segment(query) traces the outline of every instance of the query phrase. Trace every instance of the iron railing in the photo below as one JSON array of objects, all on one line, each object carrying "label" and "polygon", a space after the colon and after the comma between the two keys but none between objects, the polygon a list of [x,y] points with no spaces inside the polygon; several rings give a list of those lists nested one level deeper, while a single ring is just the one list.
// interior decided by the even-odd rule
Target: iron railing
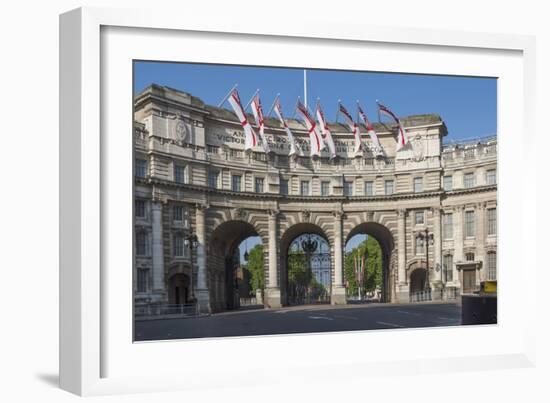
[{"label": "iron railing", "polygon": [[416,292],[410,293],[409,297],[409,301],[412,302],[418,302],[431,301],[432,299],[432,294],[431,289],[427,289],[427,290],[418,291]]},{"label": "iron railing", "polygon": [[134,313],[135,317],[160,316],[166,315],[189,316],[197,316],[199,313],[199,308],[198,304],[148,304],[134,307]]}]

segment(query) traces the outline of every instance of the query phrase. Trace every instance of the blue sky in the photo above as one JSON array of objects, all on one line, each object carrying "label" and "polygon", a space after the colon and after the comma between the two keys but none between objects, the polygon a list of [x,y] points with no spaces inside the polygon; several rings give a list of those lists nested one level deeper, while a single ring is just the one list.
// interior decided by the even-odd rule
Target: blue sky
[{"label": "blue sky", "polygon": [[[400,116],[429,113],[438,113],[446,123],[449,133],[446,140],[456,140],[494,135],[496,131],[496,106],[497,80],[493,78],[482,78],[384,73],[313,70],[308,70],[308,101],[312,106],[319,96],[327,119],[334,120],[339,98],[355,117],[357,99],[373,122],[377,120],[375,100],[379,100]],[[303,70],[297,69],[154,62],[135,62],[134,88],[137,93],[152,83],[173,87],[193,94],[208,104],[217,105],[231,87],[237,83],[242,102],[247,102],[255,91],[259,88],[265,113],[271,105],[277,93],[281,94],[281,101],[287,117],[292,116],[297,96],[303,97]]]},{"label": "blue sky", "polygon": [[[377,121],[376,104],[377,98],[399,116],[430,113],[438,113],[445,122],[449,132],[445,141],[477,138],[496,134],[496,115],[497,79],[488,78],[364,72],[317,70],[308,70],[308,103],[313,106],[319,96],[326,118],[330,121],[334,121],[339,98],[354,117],[356,113],[356,100],[360,101],[363,109],[372,121]],[[298,69],[158,62],[136,62],[134,66],[134,89],[136,94],[152,83],[167,86],[193,94],[208,104],[217,105],[233,85],[237,84],[242,102],[246,103],[258,88],[266,114],[275,97],[279,92],[286,117],[291,117],[298,96],[303,97],[303,69]],[[350,239],[346,251],[366,238],[364,234]],[[247,240],[246,245],[248,249],[260,242],[258,236]],[[245,244],[244,240],[241,246],[241,262]]]}]

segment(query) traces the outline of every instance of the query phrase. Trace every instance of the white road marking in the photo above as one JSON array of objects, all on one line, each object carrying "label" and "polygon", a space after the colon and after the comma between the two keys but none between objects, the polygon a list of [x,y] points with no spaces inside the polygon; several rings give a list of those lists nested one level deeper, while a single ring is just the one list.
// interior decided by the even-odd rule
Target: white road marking
[{"label": "white road marking", "polygon": [[401,313],[406,314],[418,316],[422,314],[419,313],[406,311],[398,310],[397,313]]},{"label": "white road marking", "polygon": [[334,315],[334,318],[350,319],[354,320],[358,320],[358,318],[350,316],[340,315]]},{"label": "white road marking", "polygon": [[443,320],[451,321],[455,321],[456,319],[445,317],[438,317],[438,319]]},{"label": "white road marking", "polygon": [[332,320],[334,319],[329,317],[323,316],[308,316],[309,319],[319,319]]},{"label": "white road marking", "polygon": [[385,322],[383,322],[379,321],[375,323],[386,326],[390,326],[399,328],[403,328],[404,326],[396,324]]}]

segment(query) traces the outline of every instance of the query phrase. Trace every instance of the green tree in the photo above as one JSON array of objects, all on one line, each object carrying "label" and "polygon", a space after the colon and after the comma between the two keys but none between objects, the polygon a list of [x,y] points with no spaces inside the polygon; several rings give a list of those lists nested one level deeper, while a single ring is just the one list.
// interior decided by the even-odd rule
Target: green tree
[{"label": "green tree", "polygon": [[312,273],[308,269],[306,258],[305,254],[301,251],[289,250],[288,257],[288,281],[298,286],[308,286],[312,279]]},{"label": "green tree", "polygon": [[250,273],[250,289],[253,294],[255,294],[256,290],[264,288],[264,256],[262,244],[258,244],[253,247],[249,252],[248,262],[245,266]]},{"label": "green tree", "polygon": [[357,295],[359,285],[356,278],[354,263],[354,257],[361,259],[368,251],[368,256],[366,262],[366,268],[362,286],[364,291],[373,291],[382,287],[382,251],[378,241],[374,238],[369,236],[368,238],[350,251],[346,253],[344,260],[344,268],[345,276],[348,286],[348,294],[353,295]]}]

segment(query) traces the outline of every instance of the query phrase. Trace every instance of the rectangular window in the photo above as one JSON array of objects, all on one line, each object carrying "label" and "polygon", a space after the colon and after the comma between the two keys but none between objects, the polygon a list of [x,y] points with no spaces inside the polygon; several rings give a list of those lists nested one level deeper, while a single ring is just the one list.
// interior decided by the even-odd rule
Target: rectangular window
[{"label": "rectangular window", "polygon": [[443,233],[444,239],[452,239],[453,237],[453,217],[452,213],[448,213],[443,215]]},{"label": "rectangular window", "polygon": [[468,237],[474,237],[475,235],[475,211],[471,210],[465,212],[465,236]]},{"label": "rectangular window", "polygon": [[443,189],[446,191],[451,191],[453,187],[453,179],[451,175],[447,175],[443,177]]},{"label": "rectangular window", "polygon": [[374,194],[373,186],[373,182],[371,181],[366,181],[364,184],[364,192],[366,196],[373,196]]},{"label": "rectangular window", "polygon": [[324,196],[329,196],[330,194],[330,182],[326,181],[322,181],[324,182],[321,182],[321,195]]},{"label": "rectangular window", "polygon": [[451,255],[445,255],[443,259],[443,266],[444,280],[445,282],[449,282],[453,280],[453,256]]},{"label": "rectangular window", "polygon": [[147,288],[148,282],[149,271],[150,270],[141,268],[137,270],[137,292],[147,292]]},{"label": "rectangular window", "polygon": [[497,231],[497,225],[496,208],[488,208],[487,211],[488,230],[487,234],[490,235],[496,235]]},{"label": "rectangular window", "polygon": [[219,172],[217,171],[209,171],[208,176],[208,186],[212,188],[217,188],[218,186],[219,176]]},{"label": "rectangular window", "polygon": [[145,232],[138,232],[136,235],[136,255],[140,256],[144,256],[147,255],[147,233]]},{"label": "rectangular window", "polygon": [[145,218],[146,216],[145,207],[146,205],[144,200],[135,200],[135,216],[139,218]]},{"label": "rectangular window", "polygon": [[264,179],[262,178],[255,178],[255,192],[258,193],[263,193],[264,191]]},{"label": "rectangular window", "polygon": [[135,176],[141,178],[145,178],[147,175],[147,161],[144,159],[136,159],[135,162]]},{"label": "rectangular window", "polygon": [[414,178],[414,192],[417,193],[422,192],[423,190],[423,178],[421,177],[418,177]]},{"label": "rectangular window", "polygon": [[422,211],[417,211],[414,216],[415,218],[415,225],[424,224],[424,212]]},{"label": "rectangular window", "polygon": [[289,194],[289,190],[288,187],[289,181],[286,179],[281,179],[280,182],[280,194],[285,196]]},{"label": "rectangular window", "polygon": [[186,177],[186,167],[182,165],[177,164],[175,165],[174,166],[174,181],[177,183],[185,183],[187,182]]},{"label": "rectangular window", "polygon": [[174,206],[173,209],[173,220],[176,221],[180,222],[183,221],[183,207],[181,206]]},{"label": "rectangular window", "polygon": [[184,239],[182,234],[178,234],[174,235],[174,256],[179,257],[183,257],[184,255]]},{"label": "rectangular window", "polygon": [[352,196],[353,194],[353,182],[349,181],[344,181],[344,185],[343,189],[344,193],[344,196]]},{"label": "rectangular window", "polygon": [[475,259],[475,254],[473,252],[469,252],[467,253],[466,254],[466,261],[474,261]]},{"label": "rectangular window", "polygon": [[475,186],[475,180],[474,173],[466,173],[465,175],[464,173],[463,182],[464,188],[471,188]]},{"label": "rectangular window", "polygon": [[386,180],[385,183],[385,195],[392,195],[394,191],[394,181],[392,180]]},{"label": "rectangular window", "polygon": [[232,178],[232,191],[236,192],[240,192],[241,190],[242,175],[233,175]]},{"label": "rectangular window", "polygon": [[486,184],[489,185],[495,185],[496,183],[496,169],[486,170]]},{"label": "rectangular window", "polygon": [[497,278],[497,270],[496,257],[496,253],[494,252],[489,252],[487,255],[487,279],[490,280],[496,280]]},{"label": "rectangular window", "polygon": [[310,194],[310,190],[309,181],[300,181],[300,193],[302,196],[306,196]]},{"label": "rectangular window", "polygon": [[416,239],[416,254],[419,255],[425,254],[424,242],[424,238],[420,236],[417,236]]}]

